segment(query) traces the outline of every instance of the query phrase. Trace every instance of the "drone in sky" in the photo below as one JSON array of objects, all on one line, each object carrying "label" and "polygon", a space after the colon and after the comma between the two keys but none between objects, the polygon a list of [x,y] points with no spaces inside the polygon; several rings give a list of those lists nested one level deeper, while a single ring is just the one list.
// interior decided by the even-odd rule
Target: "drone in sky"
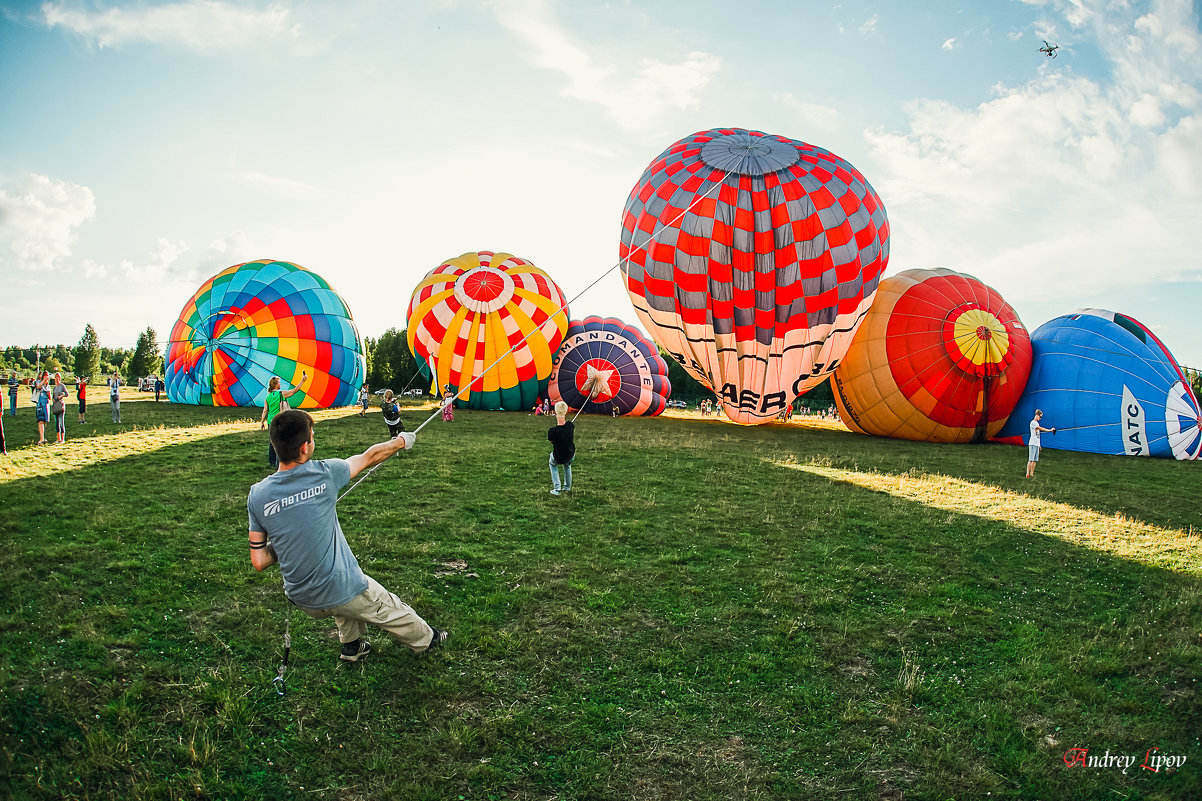
[{"label": "drone in sky", "polygon": [[1047,40],[1043,40],[1043,47],[1039,48],[1039,52],[1046,54],[1050,58],[1056,58],[1058,49],[1061,46],[1049,44]]}]

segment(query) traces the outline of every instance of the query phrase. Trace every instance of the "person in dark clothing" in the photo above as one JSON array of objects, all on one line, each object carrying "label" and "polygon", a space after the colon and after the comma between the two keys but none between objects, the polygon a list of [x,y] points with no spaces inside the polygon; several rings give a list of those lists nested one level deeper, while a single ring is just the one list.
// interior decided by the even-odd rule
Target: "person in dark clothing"
[{"label": "person in dark clothing", "polygon": [[[568,409],[566,402],[560,400],[555,406],[557,424],[549,429],[547,436],[553,447],[549,460],[549,464],[552,480],[551,495],[559,495],[572,489],[572,464],[575,452],[574,439],[574,423],[566,420]],[[561,481],[561,471],[563,476]]]},{"label": "person in dark clothing", "polygon": [[405,431],[405,426],[401,417],[399,406],[391,389],[387,389],[384,394],[381,405],[381,411],[383,419],[389,431],[391,437],[395,437],[400,433]]}]

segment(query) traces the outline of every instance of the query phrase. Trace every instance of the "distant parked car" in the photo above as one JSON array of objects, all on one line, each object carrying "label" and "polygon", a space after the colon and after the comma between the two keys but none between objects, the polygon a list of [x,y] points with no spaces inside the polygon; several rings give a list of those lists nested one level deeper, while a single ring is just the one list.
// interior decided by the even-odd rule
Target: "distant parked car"
[{"label": "distant parked car", "polygon": [[687,408],[688,404],[682,400],[673,400],[671,399],[667,401],[667,407],[672,408]]},{"label": "distant parked car", "polygon": [[420,388],[416,388],[405,391],[404,396],[420,397],[424,395],[424,391]]}]

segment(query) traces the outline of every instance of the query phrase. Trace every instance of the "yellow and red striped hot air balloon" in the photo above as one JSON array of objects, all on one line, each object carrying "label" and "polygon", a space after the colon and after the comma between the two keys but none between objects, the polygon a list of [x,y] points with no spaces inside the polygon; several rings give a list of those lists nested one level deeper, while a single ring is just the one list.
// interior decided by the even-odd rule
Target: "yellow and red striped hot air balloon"
[{"label": "yellow and red striped hot air balloon", "polygon": [[875,299],[833,377],[835,400],[842,420],[852,430],[867,434],[913,440],[948,442],[981,442],[999,432],[1020,398],[1031,370],[1032,350],[1029,333],[1011,306],[997,292],[974,277],[945,269],[911,269],[881,280]]},{"label": "yellow and red striped hot air balloon", "polygon": [[407,345],[421,365],[432,375],[432,389],[439,395],[448,385],[461,405],[478,409],[528,409],[545,393],[553,365],[552,356],[558,349],[568,326],[567,302],[562,292],[544,271],[524,259],[502,252],[469,252],[441,263],[422,280],[412,294],[407,315]]}]

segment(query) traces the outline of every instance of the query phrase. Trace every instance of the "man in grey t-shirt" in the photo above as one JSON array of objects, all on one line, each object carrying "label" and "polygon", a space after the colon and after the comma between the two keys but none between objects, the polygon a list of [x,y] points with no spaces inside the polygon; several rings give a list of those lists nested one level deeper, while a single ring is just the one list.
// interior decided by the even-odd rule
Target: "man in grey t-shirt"
[{"label": "man in grey t-shirt", "polygon": [[355,662],[369,654],[371,645],[364,637],[367,622],[378,626],[417,653],[437,647],[448,634],[429,625],[400,599],[363,573],[345,538],[338,519],[336,505],[339,490],[362,471],[380,463],[401,450],[413,449],[415,434],[406,432],[347,459],[312,460],[315,447],[312,416],[298,409],[280,412],[272,421],[268,432],[280,461],[276,472],[251,487],[247,504],[251,564],[259,571],[279,562],[288,598],[313,618],[334,617],[342,647],[340,659]]}]

